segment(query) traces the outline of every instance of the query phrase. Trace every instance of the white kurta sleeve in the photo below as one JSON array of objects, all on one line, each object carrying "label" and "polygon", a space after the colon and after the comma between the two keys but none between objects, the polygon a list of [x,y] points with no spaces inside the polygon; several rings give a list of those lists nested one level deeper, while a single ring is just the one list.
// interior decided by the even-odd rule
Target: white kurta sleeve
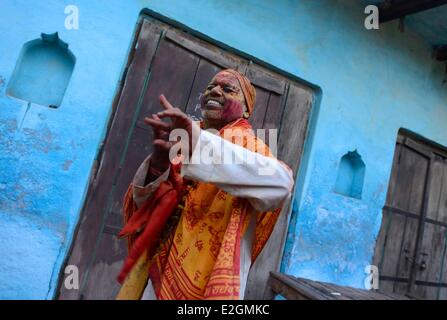
[{"label": "white kurta sleeve", "polygon": [[248,199],[250,203],[256,210],[261,212],[276,209],[290,196],[293,185],[293,178],[291,170],[275,158],[267,157],[230,142],[214,134],[201,130],[189,162],[183,162],[182,169],[182,175],[189,179],[212,183],[221,189],[235,196]]},{"label": "white kurta sleeve", "polygon": [[143,162],[138,169],[134,177],[132,185],[133,185],[133,199],[138,208],[152,195],[162,182],[168,179],[169,173],[169,168],[161,175],[157,179],[146,185],[145,184],[146,177],[148,173],[151,156],[150,154]]}]

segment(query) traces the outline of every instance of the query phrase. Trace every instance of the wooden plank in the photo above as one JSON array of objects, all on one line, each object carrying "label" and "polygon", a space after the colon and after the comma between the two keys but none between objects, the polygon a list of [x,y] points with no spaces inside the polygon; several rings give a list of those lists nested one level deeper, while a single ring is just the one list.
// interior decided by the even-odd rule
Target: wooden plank
[{"label": "wooden plank", "polygon": [[321,282],[313,281],[308,279],[300,278],[296,278],[289,276],[290,278],[294,278],[295,283],[297,288],[301,289],[301,290],[305,288],[310,291],[315,295],[315,299],[317,299],[317,293],[324,297],[317,300],[350,300],[340,292],[339,288],[335,288],[331,285],[325,285]]},{"label": "wooden plank", "polygon": [[252,114],[249,119],[249,121],[252,126],[254,130],[262,128],[265,116],[266,111],[268,107],[270,92],[263,89],[255,86],[257,97],[256,95],[256,100],[254,110]]},{"label": "wooden plank", "polygon": [[[265,142],[271,147],[272,147],[269,139],[270,135],[270,130],[276,130],[276,135],[277,139],[275,143],[277,144],[278,140],[279,130],[282,113],[284,109],[282,101],[285,100],[284,94],[283,96],[273,93],[271,93],[269,99],[267,110],[265,115],[264,122],[262,127],[266,130],[265,133]],[[273,134],[272,137],[276,137]],[[276,148],[277,150],[277,145]]]},{"label": "wooden plank", "polygon": [[419,153],[427,158],[431,158],[432,154],[433,154],[432,149],[430,146],[423,144],[412,139],[408,137],[406,137],[405,140],[404,145],[409,148]]},{"label": "wooden plank", "polygon": [[229,68],[235,69],[240,71],[244,73],[247,67],[248,63],[247,61],[241,58],[234,55],[228,53],[219,48],[215,47],[204,41],[193,37],[182,31],[173,28],[169,28],[167,32],[166,37],[170,40],[202,57],[219,66],[224,69]]},{"label": "wooden plank", "polygon": [[[424,203],[425,199],[425,185],[427,180],[428,170],[428,160],[421,152],[416,152],[405,144],[403,150],[400,161],[400,169],[403,175],[400,175],[401,181],[399,181],[399,189],[402,194],[396,193],[395,199],[400,207],[423,216]],[[405,219],[404,230],[404,235],[400,249],[395,253],[398,257],[397,270],[396,277],[401,278],[409,279],[408,285],[398,282],[395,283],[394,292],[399,293],[407,293],[411,288],[411,283],[414,276],[414,271],[416,260],[416,256],[419,249],[418,238],[421,231],[419,219],[407,216]]]},{"label": "wooden plank", "polygon": [[428,177],[429,159],[412,152],[407,155],[410,160],[410,168],[408,169],[411,174],[412,179],[411,184],[406,187],[410,189],[410,192],[408,202],[409,205],[406,209],[412,212],[419,213],[421,214],[424,208],[425,185],[426,185]]},{"label": "wooden plank", "polygon": [[256,64],[250,64],[247,69],[246,75],[250,80],[253,84],[266,90],[281,95],[283,94],[286,86],[286,81],[281,77]]},{"label": "wooden plank", "polygon": [[[296,290],[293,283],[289,283],[286,279],[286,282],[280,280],[274,277],[269,277],[268,281],[268,285],[272,290],[275,294],[279,294],[285,298],[289,300],[314,300],[314,294],[310,293],[305,290],[300,291]],[[265,297],[265,299],[269,299],[269,297]]]},{"label": "wooden plank", "polygon": [[[76,265],[79,270],[81,286],[85,283],[88,269],[97,239],[103,217],[107,199],[115,177],[111,172],[115,172],[119,164],[119,157],[126,141],[126,135],[131,125],[131,119],[137,107],[141,90],[148,72],[147,68],[156,51],[161,32],[160,25],[144,20],[137,41],[133,59],[129,68],[110,130],[105,142],[97,175],[90,186],[85,204],[83,209],[73,245],[67,264]],[[62,285],[59,289],[59,299],[78,299],[81,290],[66,290]],[[101,180],[101,185],[96,184]]]},{"label": "wooden plank", "polygon": [[409,279],[414,259],[415,252],[416,248],[416,243],[419,226],[419,220],[411,217],[405,217],[404,235],[400,251],[398,254],[398,263],[396,276],[399,278],[404,278]]},{"label": "wooden plank", "polygon": [[277,272],[271,272],[268,283],[274,292],[282,295],[288,299],[319,300],[407,300],[407,297],[393,294],[384,294],[371,290],[367,290],[345,286],[338,285],[330,283],[301,278],[297,278]]},{"label": "wooden plank", "polygon": [[278,147],[278,158],[279,158],[291,167],[294,172],[299,168],[303,151],[305,139],[307,134],[308,124],[311,109],[313,101],[313,95],[311,90],[293,83],[289,87],[285,108],[283,112],[282,121],[279,134]]},{"label": "wooden plank", "polygon": [[[296,278],[300,283],[305,282],[321,291],[331,295],[331,297],[335,295],[335,299],[340,300],[405,300],[408,298],[402,295],[390,294],[384,294],[374,290],[368,290],[346,286],[336,285],[336,284],[318,281],[308,280],[310,279]],[[341,295],[336,295],[338,293]]]},{"label": "wooden plank", "polygon": [[388,230],[390,226],[392,213],[383,210],[382,215],[381,230],[380,228],[379,234],[376,241],[375,250],[373,261],[373,265],[377,266],[380,271],[382,268],[383,256],[388,233]]},{"label": "wooden plank", "polygon": [[284,92],[282,95],[271,93],[270,95],[268,107],[265,115],[264,122],[262,126],[265,129],[277,129],[280,127],[281,117],[282,119],[283,106],[282,101]]},{"label": "wooden plank", "polygon": [[437,221],[445,223],[447,222],[447,162],[443,160],[435,160],[432,167],[433,173],[433,178],[430,187],[430,194],[429,205],[427,211],[427,218]]},{"label": "wooden plank", "polygon": [[[381,271],[382,266],[385,244],[387,237],[391,221],[391,216],[392,212],[389,212],[383,209],[382,214],[382,220],[380,232],[376,242],[374,258],[373,259],[373,264],[377,266]],[[400,157],[401,147],[400,143],[396,143],[394,154],[390,180],[389,181],[388,191],[387,192],[386,205],[391,204],[394,197],[396,186],[397,180],[398,166]],[[398,136],[398,141],[403,139],[403,136]]]},{"label": "wooden plank", "polygon": [[[274,279],[280,283],[288,287],[290,291],[294,291],[305,297],[309,300],[335,300],[335,296],[328,296],[318,290],[316,290],[305,282],[298,282],[291,277],[277,272],[271,272],[269,277],[273,280]],[[293,299],[294,298],[290,295],[284,297]]]},{"label": "wooden plank", "polygon": [[[396,143],[395,151],[394,154],[393,159],[393,163],[390,176],[389,184],[387,193],[386,204],[388,205],[392,205],[394,197],[396,191],[396,187],[398,179],[398,175],[400,159],[402,151],[402,147],[401,143]],[[401,137],[403,140],[402,136],[398,136],[398,141]]]},{"label": "wooden plank", "polygon": [[447,158],[447,147],[433,141],[428,140],[410,131],[408,131],[404,129],[400,129],[399,131],[399,135],[403,136],[405,141],[406,140],[410,139],[412,140],[416,143],[420,145],[420,148],[422,148],[443,158]]},{"label": "wooden plank", "polygon": [[418,153],[404,146],[402,148],[395,191],[391,204],[394,208],[395,207],[418,214],[421,214],[423,202],[423,198],[428,165],[429,160],[422,156]]},{"label": "wooden plank", "polygon": [[381,262],[382,268],[378,271],[380,271],[380,275],[385,276],[395,277],[397,273],[397,267],[400,255],[404,233],[405,227],[405,217],[397,215],[390,215],[391,220],[387,234],[387,238],[385,242],[382,263]]},{"label": "wooden plank", "polygon": [[410,275],[409,284],[409,291],[411,295],[416,296],[415,290],[415,282],[418,271],[421,267],[420,262],[421,261],[420,256],[423,252],[421,251],[424,234],[425,231],[427,211],[429,206],[430,195],[433,178],[434,173],[432,169],[434,161],[434,157],[430,159],[427,170],[426,178],[424,181],[423,201],[422,210],[420,221],[420,226],[418,231],[416,234],[416,246],[415,253],[413,257],[413,261],[412,268]]},{"label": "wooden plank", "polygon": [[310,287],[320,292],[325,295],[327,300],[331,299],[336,300],[352,300],[352,293],[346,294],[347,290],[349,293],[349,289],[346,287],[342,287],[327,283],[323,282],[319,282],[301,278],[297,278],[297,282],[301,285],[306,284]]}]

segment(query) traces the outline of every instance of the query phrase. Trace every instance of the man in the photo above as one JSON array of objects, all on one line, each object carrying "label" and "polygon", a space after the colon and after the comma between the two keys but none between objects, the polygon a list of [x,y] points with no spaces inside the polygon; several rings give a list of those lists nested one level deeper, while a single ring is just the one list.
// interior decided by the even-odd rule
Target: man
[{"label": "man", "polygon": [[[254,88],[245,76],[234,70],[230,69],[218,73],[209,84],[201,99],[201,108],[203,120],[201,129],[179,109],[173,107],[164,96],[160,96],[160,101],[165,110],[144,120],[154,131],[154,152],[140,166],[126,195],[124,206],[125,226],[120,235],[129,238],[129,255],[119,276],[119,281],[123,283],[118,299],[243,299],[250,266],[259,254],[269,237],[285,200],[289,197],[293,184],[292,172],[287,166],[275,159],[263,142],[256,138],[247,119],[253,111],[256,93]],[[187,133],[187,144],[183,143],[180,158],[174,150],[178,142],[169,141],[169,134],[180,128]],[[205,161],[199,157],[212,153],[212,159],[233,159],[233,162]],[[202,129],[216,129],[218,133],[214,134]],[[260,169],[267,169],[268,174],[260,174]],[[170,118],[170,123],[162,122],[162,118]],[[180,159],[183,163],[173,164],[174,160]]]}]

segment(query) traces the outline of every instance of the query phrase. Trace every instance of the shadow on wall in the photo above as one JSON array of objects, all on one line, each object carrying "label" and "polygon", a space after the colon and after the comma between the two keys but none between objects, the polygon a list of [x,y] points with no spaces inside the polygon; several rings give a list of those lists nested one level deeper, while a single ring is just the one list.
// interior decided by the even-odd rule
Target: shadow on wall
[{"label": "shadow on wall", "polygon": [[59,39],[58,33],[50,34],[45,34],[41,33],[41,38],[30,41],[24,44],[7,88],[6,95],[13,97],[32,103],[56,108],[60,106],[74,68],[76,58],[68,48],[68,44]]}]

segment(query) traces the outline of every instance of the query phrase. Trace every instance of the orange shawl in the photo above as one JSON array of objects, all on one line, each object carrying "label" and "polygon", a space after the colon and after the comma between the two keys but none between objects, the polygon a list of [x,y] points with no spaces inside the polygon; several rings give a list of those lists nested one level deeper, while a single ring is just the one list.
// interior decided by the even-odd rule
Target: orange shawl
[{"label": "orange shawl", "polygon": [[[167,182],[159,187],[153,196],[137,210],[132,197],[132,185],[130,185],[125,197],[123,210],[126,225],[121,234],[130,237],[129,245],[130,253],[119,279],[125,280],[117,299],[140,299],[149,277],[152,282],[158,299],[239,299],[240,271],[240,252],[241,240],[248,226],[250,207],[248,200],[235,197],[209,183],[188,181],[184,178],[180,187],[177,181],[181,181],[178,168],[174,168]],[[223,128],[220,132],[221,136],[250,150],[272,156],[267,146],[260,140],[256,138],[250,124],[244,119],[239,119]],[[270,212],[257,213],[255,236],[252,249],[252,264],[260,253],[271,233],[281,210],[280,208]],[[153,200],[160,195],[160,189],[172,199],[179,196],[175,206],[165,205],[164,217],[153,218],[160,200]],[[145,243],[147,250],[141,250],[142,239],[150,227],[152,231],[152,239],[161,235],[161,226],[165,235],[157,245],[156,251],[154,241]],[[170,216],[170,222],[166,224],[166,216]],[[150,222],[160,225],[155,228]],[[135,221],[141,221],[136,223],[140,227],[135,227]]]}]

